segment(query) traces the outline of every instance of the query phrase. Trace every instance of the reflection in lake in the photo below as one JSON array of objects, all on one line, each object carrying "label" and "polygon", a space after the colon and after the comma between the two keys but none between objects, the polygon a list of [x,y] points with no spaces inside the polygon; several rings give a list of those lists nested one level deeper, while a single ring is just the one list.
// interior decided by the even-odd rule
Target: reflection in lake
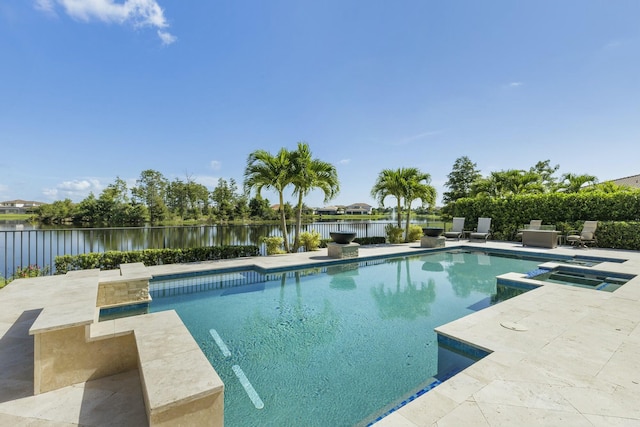
[{"label": "reflection in lake", "polygon": [[[0,258],[0,275],[7,277],[11,276],[16,266],[25,266],[35,264],[42,266],[49,265],[53,270],[55,257],[59,255],[72,255],[95,252],[118,251],[171,248],[189,248],[207,246],[246,245],[255,245],[261,248],[261,254],[267,253],[261,239],[266,236],[281,236],[280,226],[275,224],[225,225],[210,225],[163,227],[93,228],[43,228],[27,224],[18,228],[14,225],[0,230],[0,250],[5,255]],[[331,231],[344,231],[355,232],[358,237],[376,237],[385,236],[385,222],[341,222],[339,223],[319,223],[303,224],[302,231],[318,231],[323,239],[328,239]],[[289,232],[293,232],[293,226],[289,226]]]}]

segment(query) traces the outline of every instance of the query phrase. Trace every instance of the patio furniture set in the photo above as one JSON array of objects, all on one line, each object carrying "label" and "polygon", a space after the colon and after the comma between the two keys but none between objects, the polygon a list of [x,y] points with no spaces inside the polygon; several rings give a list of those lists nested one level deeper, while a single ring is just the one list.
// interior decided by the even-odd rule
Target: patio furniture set
[{"label": "patio furniture set", "polygon": [[[585,248],[596,243],[595,233],[598,221],[585,221],[582,230],[571,230],[565,236],[555,229],[555,226],[549,225],[542,225],[542,220],[531,220],[530,223],[518,231],[516,238],[521,239],[523,246],[530,246],[550,248],[555,248],[559,244],[567,243],[574,246]],[[443,236],[448,239],[456,239],[467,238],[471,240],[482,240],[486,241],[491,235],[491,218],[478,218],[478,228],[474,231],[464,229],[465,217],[454,217],[452,229],[444,233]]]}]

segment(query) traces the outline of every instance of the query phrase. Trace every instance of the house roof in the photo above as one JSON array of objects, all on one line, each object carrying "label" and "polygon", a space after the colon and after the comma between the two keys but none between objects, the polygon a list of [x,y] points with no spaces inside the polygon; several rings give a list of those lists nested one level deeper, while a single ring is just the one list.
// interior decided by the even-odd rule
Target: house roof
[{"label": "house roof", "polygon": [[628,186],[638,188],[640,188],[640,175],[633,175],[627,177],[611,180],[614,184]]},{"label": "house roof", "polygon": [[17,200],[2,201],[0,204],[1,205],[14,204],[12,205],[18,204],[39,205],[43,205],[46,203],[35,201],[30,201],[19,199],[15,199]]},{"label": "house roof", "polygon": [[355,203],[348,205],[347,208],[372,208],[372,206],[366,203]]}]

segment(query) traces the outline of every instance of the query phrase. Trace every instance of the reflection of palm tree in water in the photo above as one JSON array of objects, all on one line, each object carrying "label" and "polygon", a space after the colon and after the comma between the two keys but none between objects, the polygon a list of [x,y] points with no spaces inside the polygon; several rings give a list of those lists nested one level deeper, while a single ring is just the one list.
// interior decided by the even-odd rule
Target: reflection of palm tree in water
[{"label": "reflection of palm tree in water", "polygon": [[445,268],[449,281],[456,296],[461,297],[467,297],[474,291],[491,294],[495,292],[496,279],[494,275],[488,274],[483,274],[482,266],[479,262],[479,257],[487,255],[481,254],[464,253],[460,254],[450,254],[451,258],[450,262],[445,263]]},{"label": "reflection of palm tree in water", "polygon": [[411,280],[410,264],[409,259],[405,259],[406,273],[406,285],[402,290],[402,260],[395,261],[397,265],[396,282],[396,288],[395,292],[385,288],[385,284],[381,283],[377,286],[372,288],[371,292],[380,312],[382,318],[388,319],[395,318],[399,318],[414,319],[419,316],[428,316],[430,313],[430,306],[435,299],[435,281],[430,278],[427,283],[421,282],[418,287],[415,282]]}]

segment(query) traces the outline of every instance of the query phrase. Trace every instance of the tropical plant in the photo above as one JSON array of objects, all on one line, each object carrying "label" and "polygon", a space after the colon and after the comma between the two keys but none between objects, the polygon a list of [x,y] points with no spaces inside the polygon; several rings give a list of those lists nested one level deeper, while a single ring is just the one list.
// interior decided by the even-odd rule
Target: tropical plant
[{"label": "tropical plant", "polygon": [[584,186],[589,185],[594,185],[598,183],[598,180],[595,176],[586,174],[579,174],[567,173],[562,175],[560,187],[565,193],[576,193],[580,191]]},{"label": "tropical plant", "polygon": [[309,232],[302,232],[300,235],[300,244],[305,247],[305,251],[314,251],[318,249],[320,245],[321,241],[321,235],[317,230],[313,230]]},{"label": "tropical plant", "polygon": [[281,226],[285,251],[290,252],[285,212],[284,207],[284,189],[292,183],[292,165],[290,152],[283,147],[277,154],[273,155],[265,150],[260,149],[253,152],[248,156],[247,163],[244,174],[244,187],[247,192],[254,188],[259,196],[263,188],[270,188],[274,190],[278,193],[279,201],[279,207]]},{"label": "tropical plant", "polygon": [[423,205],[427,204],[431,205],[435,202],[436,194],[435,188],[430,185],[430,175],[422,172],[419,169],[411,167],[412,168],[402,168],[394,170],[386,169],[381,171],[370,193],[383,207],[385,198],[389,196],[395,197],[397,201],[398,213],[398,228],[402,228],[402,224],[400,214],[403,202],[406,216],[405,241],[408,239],[411,210],[411,205],[414,200],[420,199]]},{"label": "tropical plant", "polygon": [[15,279],[26,278],[38,277],[48,275],[50,271],[50,267],[48,266],[41,267],[35,264],[33,264],[23,268],[20,266],[16,267],[15,271],[10,279],[10,281]]},{"label": "tropical plant", "polygon": [[405,182],[404,198],[406,215],[405,230],[405,241],[409,242],[410,225],[411,205],[414,200],[421,200],[423,206],[426,205],[432,206],[435,202],[436,196],[436,191],[434,187],[430,185],[431,178],[429,174],[420,172],[417,168],[408,168],[403,170],[403,178]]},{"label": "tropical plant", "polygon": [[503,198],[510,195],[543,193],[544,191],[540,176],[534,172],[512,169],[504,171],[491,172],[490,176],[476,180],[472,186],[471,194],[475,196],[486,196],[498,198]]},{"label": "tropical plant", "polygon": [[393,170],[391,169],[385,169],[380,172],[372,189],[371,192],[372,197],[376,198],[381,207],[384,207],[384,202],[387,197],[395,197],[397,202],[397,227],[401,229],[402,227],[401,219],[402,199],[404,190],[404,186],[401,175],[402,169]]},{"label": "tropical plant", "polygon": [[556,191],[557,187],[557,179],[554,175],[558,170],[560,166],[558,165],[550,166],[550,160],[546,160],[537,162],[534,166],[530,168],[529,172],[537,175],[540,184],[542,187],[544,193]]},{"label": "tropical plant", "polygon": [[412,224],[409,228],[408,237],[407,241],[412,242],[419,240],[420,240],[423,235],[423,231],[421,226],[416,224]]},{"label": "tropical plant", "polygon": [[281,249],[283,244],[284,239],[279,236],[273,236],[269,237],[264,237],[260,240],[265,243],[266,247],[267,255],[281,254],[286,252]]},{"label": "tropical plant", "polygon": [[291,180],[294,187],[294,195],[298,195],[298,200],[296,212],[296,224],[294,234],[294,239],[293,252],[297,252],[300,246],[300,234],[302,221],[303,199],[309,192],[315,189],[319,189],[323,191],[324,195],[324,202],[326,203],[337,195],[339,188],[339,183],[336,168],[329,163],[313,158],[308,144],[303,142],[298,142],[296,151],[291,152],[292,173]]},{"label": "tropical plant", "polygon": [[396,226],[392,224],[387,224],[385,227],[385,231],[388,242],[392,244],[402,243],[402,234],[403,230],[401,226]]}]

